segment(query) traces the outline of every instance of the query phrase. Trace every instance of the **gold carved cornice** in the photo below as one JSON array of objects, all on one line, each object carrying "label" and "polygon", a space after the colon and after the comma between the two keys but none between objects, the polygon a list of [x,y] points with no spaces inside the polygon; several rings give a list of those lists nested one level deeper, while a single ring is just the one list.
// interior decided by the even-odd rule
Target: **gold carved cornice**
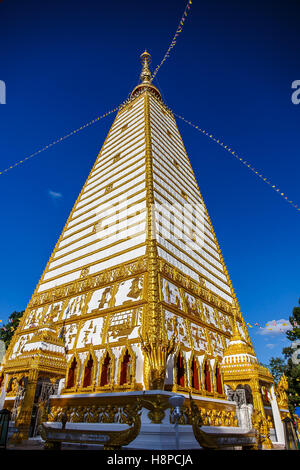
[{"label": "gold carved cornice", "polygon": [[184,288],[190,293],[200,298],[204,301],[207,302],[213,306],[222,310],[227,314],[232,315],[231,311],[232,305],[213,292],[205,286],[205,282],[202,278],[197,282],[164,260],[159,257],[159,269],[161,273],[172,281],[176,284]]},{"label": "gold carved cornice", "polygon": [[102,271],[93,275],[90,275],[83,279],[79,279],[70,283],[67,283],[55,288],[47,290],[41,293],[37,293],[31,300],[27,308],[37,307],[60,300],[95,289],[105,286],[114,282],[146,271],[147,267],[146,262],[144,257],[143,257],[134,262],[129,262],[121,264],[113,268]]}]

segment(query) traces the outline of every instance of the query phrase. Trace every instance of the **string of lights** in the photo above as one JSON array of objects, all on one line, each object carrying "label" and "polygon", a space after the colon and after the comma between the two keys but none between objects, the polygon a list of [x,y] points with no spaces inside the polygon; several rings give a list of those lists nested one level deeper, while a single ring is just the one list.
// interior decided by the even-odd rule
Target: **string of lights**
[{"label": "string of lights", "polygon": [[164,56],[162,60],[157,66],[154,71],[152,75],[152,80],[153,80],[161,67],[166,60],[169,56],[171,51],[175,46],[177,41],[177,37],[179,36],[183,29],[184,23],[189,12],[192,4],[192,0],[188,0],[183,14],[181,18],[175,34]]},{"label": "string of lights", "polygon": [[38,155],[52,147],[57,144],[63,141],[79,132],[88,127],[94,124],[100,120],[117,111],[120,107],[121,106],[119,106],[111,110],[104,114],[90,121],[60,138],[56,140],[19,161],[8,167],[0,172],[0,175],[4,174],[9,171],[18,166],[24,163],[28,160]]},{"label": "string of lights", "polygon": [[227,145],[211,133],[210,133],[189,121],[182,116],[177,114],[173,112],[174,116],[175,116],[196,129],[200,132],[205,135],[224,149],[233,156],[250,170],[265,183],[272,189],[276,192],[287,202],[291,205],[298,211],[300,211],[300,206],[293,201],[289,199],[287,195],[279,188],[274,184],[258,170],[252,166],[249,162],[242,157],[235,151],[231,147]]}]

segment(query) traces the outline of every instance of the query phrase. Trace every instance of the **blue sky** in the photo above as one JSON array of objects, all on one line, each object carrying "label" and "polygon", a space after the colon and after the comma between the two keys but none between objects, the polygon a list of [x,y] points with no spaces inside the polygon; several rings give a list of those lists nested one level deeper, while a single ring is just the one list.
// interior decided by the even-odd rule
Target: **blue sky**
[{"label": "blue sky", "polygon": [[[152,55],[153,70],[162,58],[175,32],[186,1],[121,2],[65,1],[4,0],[0,3],[1,79],[6,83],[7,103],[0,106],[0,156],[1,170],[121,103],[137,83],[140,71],[139,56],[146,47]],[[295,1],[193,1],[191,12],[168,60],[163,64],[154,83],[159,87],[166,102],[174,111],[217,136],[260,170],[291,199],[300,205],[299,182],[300,105],[291,103],[292,81],[300,79],[299,60],[299,4]],[[300,213],[226,152],[194,129],[179,121],[178,125],[209,212],[246,322],[263,324],[272,320],[287,319],[299,299],[299,241]],[[0,279],[1,283],[0,318],[5,322],[11,311],[25,309],[75,200],[103,143],[113,118],[109,117],[0,177],[2,227],[0,238],[2,249]],[[261,335],[257,327],[249,330],[260,362],[267,362],[271,356],[278,355],[287,342],[283,333]]]}]

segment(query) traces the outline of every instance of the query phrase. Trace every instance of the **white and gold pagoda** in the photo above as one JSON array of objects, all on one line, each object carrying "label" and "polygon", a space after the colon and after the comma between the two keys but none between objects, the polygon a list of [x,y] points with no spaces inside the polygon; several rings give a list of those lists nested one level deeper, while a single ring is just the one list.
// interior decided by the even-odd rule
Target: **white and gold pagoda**
[{"label": "white and gold pagoda", "polygon": [[[149,69],[150,55],[145,51],[141,57],[142,63],[141,82],[132,92],[130,98],[120,108],[94,165],[79,195],[10,345],[2,365],[0,381],[6,394],[4,407],[13,409],[16,392],[15,381],[30,376],[31,389],[43,376],[60,383],[58,391],[51,399],[51,419],[55,419],[55,407],[95,406],[99,403],[118,404],[125,397],[146,396],[153,406],[154,422],[159,423],[160,415],[167,407],[167,398],[171,393],[191,394],[201,408],[206,423],[217,426],[236,426],[235,403],[227,400],[224,382],[233,387],[248,384],[253,387],[254,407],[266,417],[267,402],[263,402],[262,386],[274,394],[272,377],[259,366],[208,214],[172,112],[163,102],[159,91],[152,83]],[[48,354],[48,368],[40,367],[34,355],[28,354],[47,321],[52,337],[54,330],[58,341],[55,347],[42,348],[42,339],[36,347],[39,357]],[[23,439],[30,434],[30,415],[35,399],[32,392],[28,400],[24,392],[28,426],[22,421]],[[235,345],[230,341],[234,329]],[[248,366],[240,358],[243,353]],[[34,363],[36,374],[30,373]],[[238,348],[237,340],[244,346]]]}]

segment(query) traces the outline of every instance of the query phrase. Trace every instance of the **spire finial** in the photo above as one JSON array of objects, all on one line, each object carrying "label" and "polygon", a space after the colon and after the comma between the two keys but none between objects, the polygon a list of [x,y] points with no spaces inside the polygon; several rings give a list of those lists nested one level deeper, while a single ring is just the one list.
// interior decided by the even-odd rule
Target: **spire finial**
[{"label": "spire finial", "polygon": [[149,67],[149,66],[151,62],[151,56],[146,49],[142,55],[141,53],[140,59],[143,67],[140,75],[140,79],[142,83],[151,83],[151,73]]},{"label": "spire finial", "polygon": [[233,327],[232,336],[231,340],[240,340],[242,339],[238,328],[237,321],[237,308],[235,304],[234,305],[232,309],[233,313]]},{"label": "spire finial", "polygon": [[159,91],[152,83],[152,78],[149,66],[151,62],[151,56],[146,49],[140,56],[140,60],[142,64],[142,70],[140,76],[140,83],[136,86],[132,92],[130,97],[132,98],[143,91],[149,91],[159,99],[161,100],[161,96]]}]

